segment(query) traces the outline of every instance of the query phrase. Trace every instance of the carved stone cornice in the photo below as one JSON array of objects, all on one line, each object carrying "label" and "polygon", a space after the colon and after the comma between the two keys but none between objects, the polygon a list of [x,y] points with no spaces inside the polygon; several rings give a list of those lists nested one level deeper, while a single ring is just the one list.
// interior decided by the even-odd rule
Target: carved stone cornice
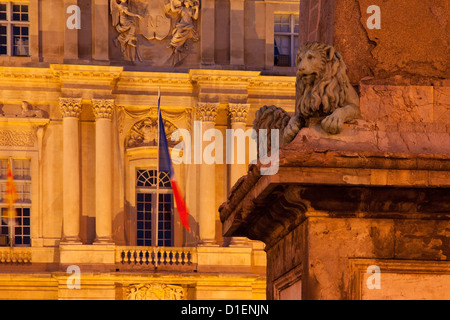
[{"label": "carved stone cornice", "polygon": [[114,100],[112,99],[92,99],[93,107],[93,112],[96,120],[100,119],[104,119],[111,120],[114,109]]},{"label": "carved stone cornice", "polygon": [[215,122],[216,120],[219,103],[203,102],[199,102],[197,106],[196,112],[197,116],[197,120],[205,122]]},{"label": "carved stone cornice", "polygon": [[235,103],[229,103],[228,108],[228,113],[230,117],[231,121],[231,123],[246,123],[249,109],[250,108],[250,104]]},{"label": "carved stone cornice", "polygon": [[82,99],[80,98],[59,98],[59,104],[60,108],[63,118],[68,117],[70,117],[79,118],[81,111],[82,107],[81,103]]},{"label": "carved stone cornice", "polygon": [[123,70],[123,67],[103,66],[74,65],[66,65],[56,64],[58,65],[51,64],[50,69],[55,77],[59,78],[63,82],[79,82],[89,81],[89,83],[95,82],[96,84],[103,83],[108,84],[115,79],[118,78]]}]

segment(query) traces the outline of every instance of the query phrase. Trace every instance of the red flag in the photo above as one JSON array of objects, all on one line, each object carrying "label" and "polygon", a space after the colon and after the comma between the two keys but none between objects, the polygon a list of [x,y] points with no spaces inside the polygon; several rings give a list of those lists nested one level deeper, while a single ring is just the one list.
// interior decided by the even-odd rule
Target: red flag
[{"label": "red flag", "polygon": [[15,202],[17,201],[18,197],[16,188],[13,175],[12,172],[10,161],[8,159],[8,169],[7,174],[6,191],[5,198],[6,202],[8,205],[8,209],[7,218],[12,219],[16,218]]}]

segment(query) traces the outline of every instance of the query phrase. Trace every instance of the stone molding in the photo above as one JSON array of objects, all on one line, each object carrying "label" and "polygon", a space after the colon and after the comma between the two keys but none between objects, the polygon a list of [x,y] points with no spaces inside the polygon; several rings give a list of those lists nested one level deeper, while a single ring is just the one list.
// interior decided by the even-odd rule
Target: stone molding
[{"label": "stone molding", "polygon": [[242,123],[246,123],[249,109],[250,108],[250,104],[235,103],[229,103],[228,109],[228,113],[230,117],[232,123],[237,123],[241,122]]},{"label": "stone molding", "polygon": [[79,118],[81,111],[82,108],[81,103],[82,99],[80,98],[59,98],[59,104],[60,108],[63,118],[68,117],[70,117]]},{"label": "stone molding", "polygon": [[112,99],[92,99],[93,107],[93,112],[96,120],[100,119],[104,119],[111,120],[114,109],[114,100]]},{"label": "stone molding", "polygon": [[199,102],[197,106],[197,119],[204,122],[215,122],[216,120],[219,103],[201,102]]}]

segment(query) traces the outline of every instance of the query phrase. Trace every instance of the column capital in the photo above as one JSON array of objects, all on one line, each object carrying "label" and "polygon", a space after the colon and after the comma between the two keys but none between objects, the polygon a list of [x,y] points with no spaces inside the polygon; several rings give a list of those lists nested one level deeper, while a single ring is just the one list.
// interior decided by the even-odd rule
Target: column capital
[{"label": "column capital", "polygon": [[111,120],[112,115],[114,108],[114,100],[112,99],[92,99],[93,107],[93,112],[96,120],[100,119],[104,119]]},{"label": "column capital", "polygon": [[196,111],[197,119],[204,122],[215,122],[219,105],[219,103],[203,102],[199,102]]},{"label": "column capital", "polygon": [[235,103],[229,103],[228,108],[228,113],[230,117],[231,121],[231,123],[246,123],[249,109],[250,108],[250,104]]},{"label": "column capital", "polygon": [[59,105],[63,118],[68,117],[80,118],[79,117],[81,112],[82,106],[81,104],[82,98],[59,98]]}]

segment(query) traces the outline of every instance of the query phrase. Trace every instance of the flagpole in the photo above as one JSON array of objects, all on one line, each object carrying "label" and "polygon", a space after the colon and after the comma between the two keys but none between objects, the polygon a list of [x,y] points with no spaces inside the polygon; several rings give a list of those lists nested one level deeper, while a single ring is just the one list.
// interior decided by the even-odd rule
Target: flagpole
[{"label": "flagpole", "polygon": [[[158,247],[159,218],[159,175],[160,177],[159,168],[159,163],[160,135],[160,87],[158,87],[158,104],[157,125],[157,177],[156,182],[157,180],[156,199],[156,210],[155,219],[156,223],[155,225],[156,237],[155,235],[156,242],[155,246]],[[157,262],[157,258],[156,256],[156,260]]]}]

